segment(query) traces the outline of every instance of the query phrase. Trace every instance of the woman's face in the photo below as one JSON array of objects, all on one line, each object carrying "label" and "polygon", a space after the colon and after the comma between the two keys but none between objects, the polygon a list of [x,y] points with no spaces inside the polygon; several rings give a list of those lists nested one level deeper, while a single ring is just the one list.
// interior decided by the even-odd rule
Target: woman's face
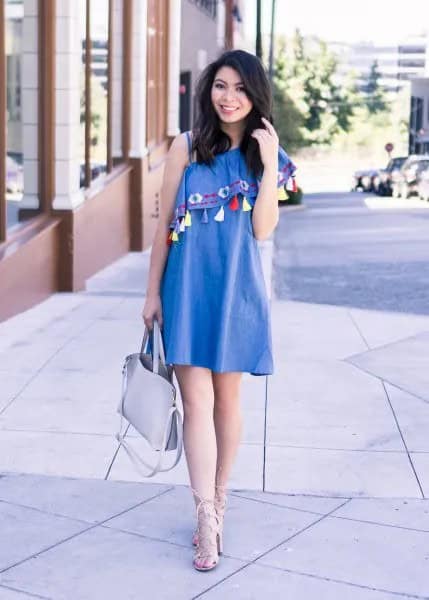
[{"label": "woman's face", "polygon": [[243,83],[238,73],[233,68],[226,66],[222,66],[217,72],[214,79],[211,92],[211,99],[215,110],[221,121],[228,124],[232,124],[245,119],[252,109],[253,105],[245,92]]}]

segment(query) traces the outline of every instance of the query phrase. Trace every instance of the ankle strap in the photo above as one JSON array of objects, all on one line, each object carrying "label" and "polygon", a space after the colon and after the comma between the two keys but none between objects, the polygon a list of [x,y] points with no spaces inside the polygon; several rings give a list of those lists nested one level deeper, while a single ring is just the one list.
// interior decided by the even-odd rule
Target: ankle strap
[{"label": "ankle strap", "polygon": [[200,501],[201,502],[208,502],[213,503],[214,499],[210,499],[202,497],[195,489],[191,487],[191,489],[194,494]]}]

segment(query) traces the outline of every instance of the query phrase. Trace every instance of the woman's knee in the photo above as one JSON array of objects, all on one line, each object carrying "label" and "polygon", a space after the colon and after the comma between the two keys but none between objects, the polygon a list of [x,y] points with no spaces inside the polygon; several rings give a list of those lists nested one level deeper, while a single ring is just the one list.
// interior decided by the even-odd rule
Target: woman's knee
[{"label": "woman's knee", "polygon": [[210,370],[202,367],[197,367],[185,365],[175,365],[175,371],[181,393],[184,410],[204,411],[213,409],[214,401],[214,395],[213,384]]},{"label": "woman's knee", "polygon": [[212,374],[214,393],[214,399],[215,407],[218,411],[227,412],[236,412],[240,410],[240,398],[242,374],[234,372],[228,373],[217,373],[213,372]]}]

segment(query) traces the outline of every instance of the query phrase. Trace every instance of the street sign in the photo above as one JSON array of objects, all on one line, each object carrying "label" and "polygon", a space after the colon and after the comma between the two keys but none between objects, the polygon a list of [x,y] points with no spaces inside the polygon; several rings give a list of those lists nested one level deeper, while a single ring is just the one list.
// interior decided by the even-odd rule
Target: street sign
[{"label": "street sign", "polygon": [[391,143],[386,143],[385,148],[385,149],[388,153],[392,152],[392,151],[394,147],[395,146]]}]

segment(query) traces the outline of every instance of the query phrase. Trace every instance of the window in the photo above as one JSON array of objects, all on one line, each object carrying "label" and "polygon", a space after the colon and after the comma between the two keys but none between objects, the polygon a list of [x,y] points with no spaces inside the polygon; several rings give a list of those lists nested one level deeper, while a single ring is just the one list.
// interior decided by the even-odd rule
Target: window
[{"label": "window", "polygon": [[425,65],[425,60],[423,56],[422,58],[406,59],[402,59],[398,61],[398,66],[400,67],[415,68],[423,68]]},{"label": "window", "polygon": [[114,165],[122,160],[121,128],[122,118],[121,85],[123,66],[123,0],[79,0],[81,20],[81,43],[82,59],[80,79],[81,134],[80,139],[80,187],[89,187],[92,181],[110,172]]},{"label": "window", "polygon": [[[24,14],[24,0],[0,0],[2,7],[0,14],[0,24],[3,28],[4,36],[1,46],[4,81],[0,81],[0,89],[6,90],[0,110],[5,116],[5,126],[0,132],[2,139],[0,146],[2,157],[5,156],[4,171],[2,178],[0,205],[2,215],[0,237],[0,241],[6,240],[6,230],[14,230],[24,219],[23,203],[24,197],[24,159],[26,163],[26,170],[32,174],[32,187],[37,183],[37,119],[38,76],[37,71],[37,16],[30,14]],[[32,209],[38,207],[37,189],[33,189]],[[25,139],[23,133],[24,122],[27,126]],[[24,59],[28,68],[24,72],[23,65]],[[24,40],[24,27],[28,38]]]},{"label": "window", "polygon": [[216,18],[217,12],[217,0],[193,0],[194,4],[195,4],[201,8],[206,12],[214,19]]},{"label": "window", "polygon": [[410,127],[414,133],[419,131],[423,125],[423,98],[412,96],[411,99]]},{"label": "window", "polygon": [[148,0],[147,58],[147,119],[146,123],[147,133],[147,147],[153,147],[162,142],[166,136],[166,106],[167,84],[167,28],[168,2],[164,0]]}]

